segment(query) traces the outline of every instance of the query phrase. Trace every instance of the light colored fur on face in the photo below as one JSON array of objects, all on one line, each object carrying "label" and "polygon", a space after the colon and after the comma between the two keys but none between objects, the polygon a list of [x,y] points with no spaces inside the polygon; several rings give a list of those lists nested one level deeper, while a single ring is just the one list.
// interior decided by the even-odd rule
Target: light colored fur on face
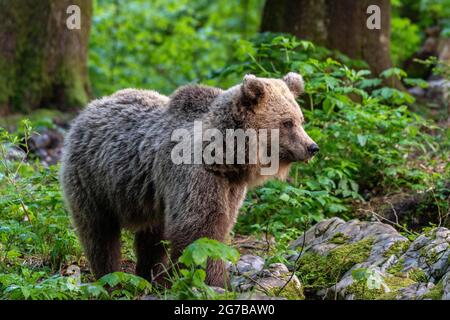
[{"label": "light colored fur on face", "polygon": [[[314,142],[303,129],[304,117],[300,107],[296,101],[296,97],[303,92],[304,86],[303,78],[298,74],[290,72],[282,80],[269,78],[259,78],[252,75],[246,75],[243,80],[242,84],[233,87],[226,91],[214,101],[215,108],[222,111],[222,106],[229,100],[235,101],[232,108],[232,113],[240,114],[239,101],[243,95],[248,95],[248,99],[257,101],[254,106],[247,107],[252,110],[244,110],[245,116],[245,129],[249,128],[257,130],[264,129],[280,129],[280,154],[294,152],[297,161],[307,161],[310,157],[307,147]],[[288,160],[282,160],[280,164],[278,172],[272,176],[265,176],[260,174],[262,168],[259,164],[247,166],[248,173],[246,181],[250,187],[255,187],[261,185],[270,179],[275,178],[282,180],[287,178],[292,161]],[[228,115],[223,116],[213,113],[212,127],[225,123],[222,117],[228,117]],[[286,135],[285,130],[283,126],[283,122],[288,120],[292,121],[294,125],[293,131]]]}]

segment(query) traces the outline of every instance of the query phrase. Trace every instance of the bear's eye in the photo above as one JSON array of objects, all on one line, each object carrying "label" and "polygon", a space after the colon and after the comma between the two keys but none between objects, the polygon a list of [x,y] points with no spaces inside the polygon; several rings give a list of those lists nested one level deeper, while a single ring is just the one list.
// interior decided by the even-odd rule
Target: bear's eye
[{"label": "bear's eye", "polygon": [[283,122],[283,126],[286,128],[291,129],[294,125],[292,120],[287,120]]}]

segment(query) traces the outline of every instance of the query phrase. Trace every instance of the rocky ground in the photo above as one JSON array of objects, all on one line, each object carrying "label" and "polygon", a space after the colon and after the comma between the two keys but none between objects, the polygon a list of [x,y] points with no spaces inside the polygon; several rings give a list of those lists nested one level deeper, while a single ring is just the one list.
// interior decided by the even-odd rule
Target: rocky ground
[{"label": "rocky ground", "polygon": [[363,299],[446,299],[450,299],[450,230],[442,227],[433,229],[412,239],[408,239],[391,226],[383,223],[354,220],[346,222],[338,218],[333,218],[322,221],[311,228],[291,244],[292,254],[286,256],[288,263],[284,264],[279,263],[267,265],[264,259],[256,255],[246,254],[242,256],[237,264],[230,267],[233,285],[237,291],[242,292],[240,298],[261,299]]},{"label": "rocky ground", "polygon": [[[268,263],[271,257],[267,247],[273,246],[273,239],[261,240],[244,236],[238,236],[232,241],[242,254],[238,264],[229,266],[232,286],[238,293],[238,299],[412,299],[450,299],[450,231],[443,227],[436,228],[419,235],[415,234],[402,235],[391,225],[397,222],[398,226],[405,224],[414,229],[421,230],[431,218],[421,213],[428,211],[416,212],[420,204],[434,202],[427,201],[429,194],[398,194],[382,196],[372,199],[355,210],[355,215],[364,220],[370,220],[368,213],[377,212],[378,221],[367,221],[351,220],[346,222],[338,218],[334,218],[322,221],[311,228],[290,245],[290,253],[284,257],[285,263]],[[45,128],[32,135],[28,142],[30,153],[27,157],[39,159],[45,166],[57,163],[60,159],[64,133],[67,129],[67,125],[57,124],[52,128]],[[24,149],[10,148],[7,156],[19,160],[26,156]],[[127,262],[124,271],[133,272],[134,262]],[[449,221],[432,221],[437,224],[448,226]],[[433,172],[439,169],[435,167]]]}]

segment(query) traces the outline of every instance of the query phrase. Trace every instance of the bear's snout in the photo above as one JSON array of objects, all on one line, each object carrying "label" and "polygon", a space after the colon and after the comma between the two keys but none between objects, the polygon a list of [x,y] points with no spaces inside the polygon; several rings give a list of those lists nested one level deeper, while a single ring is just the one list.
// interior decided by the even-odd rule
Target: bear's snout
[{"label": "bear's snout", "polygon": [[312,156],[313,156],[318,153],[320,149],[318,145],[315,143],[311,143],[313,144],[310,144],[307,148],[308,153]]}]

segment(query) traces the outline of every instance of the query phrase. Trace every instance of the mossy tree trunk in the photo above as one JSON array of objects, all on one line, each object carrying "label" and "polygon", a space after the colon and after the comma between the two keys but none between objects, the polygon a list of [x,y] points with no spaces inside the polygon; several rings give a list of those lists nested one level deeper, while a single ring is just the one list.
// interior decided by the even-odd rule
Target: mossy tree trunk
[{"label": "mossy tree trunk", "polygon": [[[382,71],[392,66],[390,54],[390,29],[391,7],[390,0],[267,0],[264,9],[261,30],[267,31],[291,33],[301,39],[306,39],[328,48],[338,50],[352,58],[365,60],[376,75]],[[376,5],[380,7],[381,29],[369,29],[366,24],[369,15],[366,9],[371,5]]]},{"label": "mossy tree trunk", "polygon": [[[92,12],[92,0],[0,0],[0,114],[6,114],[14,112],[29,112],[38,108],[56,108],[62,110],[72,110],[83,106],[88,100],[90,90],[89,85],[87,66],[87,58],[88,42]],[[66,22],[71,15],[67,13],[67,8],[71,5],[77,5],[81,10],[81,28],[71,30],[67,27]]]}]

